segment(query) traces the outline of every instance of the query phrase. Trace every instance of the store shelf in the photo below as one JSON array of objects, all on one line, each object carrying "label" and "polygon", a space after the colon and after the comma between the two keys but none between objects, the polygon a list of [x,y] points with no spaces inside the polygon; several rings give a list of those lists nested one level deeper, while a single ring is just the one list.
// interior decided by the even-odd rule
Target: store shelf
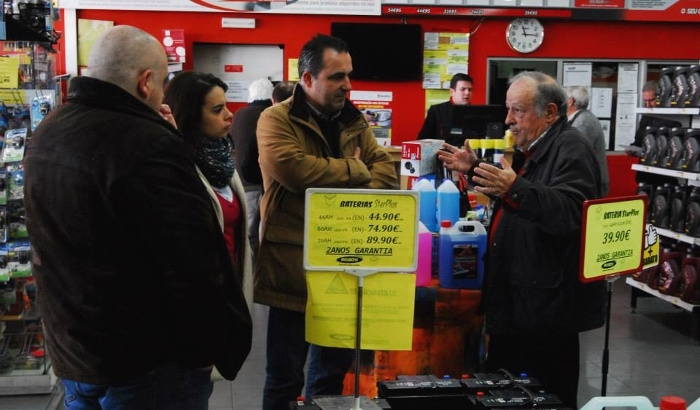
[{"label": "store shelf", "polygon": [[636,113],[641,114],[647,114],[670,115],[700,115],[700,108],[689,108],[691,107],[683,108],[660,108],[662,107],[645,108],[641,107],[636,109]]},{"label": "store shelf", "polygon": [[13,372],[13,373],[0,378],[0,396],[20,395],[41,394],[47,394],[52,393],[57,382],[57,377],[52,373],[54,372],[50,369],[43,374],[31,374],[23,375]]},{"label": "store shelf", "polygon": [[635,288],[639,289],[647,293],[656,297],[664,300],[674,305],[682,308],[692,313],[696,313],[700,314],[700,305],[695,305],[685,302],[678,297],[669,295],[663,294],[645,284],[628,277],[626,279],[626,283],[631,286]]},{"label": "store shelf", "polygon": [[632,164],[632,169],[636,171],[649,173],[685,179],[688,181],[688,185],[695,186],[700,186],[700,173],[682,171],[658,167],[645,165],[641,164]]},{"label": "store shelf", "polygon": [[[8,326],[0,336],[0,395],[41,394],[51,393],[56,382],[56,378],[52,373],[49,359],[46,355],[43,334],[41,327],[35,324],[25,327],[22,323],[12,322],[12,326]],[[28,329],[21,332],[10,331],[10,327]]]},{"label": "store shelf", "polygon": [[697,245],[700,246],[700,239],[667,229],[654,226],[658,234],[664,237],[677,240],[681,242],[693,245]]},{"label": "store shelf", "polygon": [[18,321],[22,320],[27,321],[36,321],[40,319],[40,316],[37,310],[32,307],[29,311],[24,311],[17,315],[4,315],[0,316],[0,321]]},{"label": "store shelf", "polygon": [[636,108],[636,113],[656,117],[677,121],[681,123],[683,127],[693,128],[700,127],[700,108],[664,108],[656,107],[654,108]]},{"label": "store shelf", "polygon": [[[645,283],[639,282],[628,276],[626,283],[632,287],[631,298],[631,306],[634,312],[637,306],[637,300],[639,296],[652,296],[656,297],[692,313],[692,336],[700,345],[700,305],[689,304],[678,297],[664,294],[652,288]],[[687,123],[687,127],[700,127],[700,125],[693,124],[700,121],[700,108],[637,108],[636,113],[668,118],[675,120],[683,117]],[[678,178],[686,181],[689,186],[700,186],[700,173],[683,171],[640,164],[632,164],[632,169],[636,171]],[[700,246],[700,239],[664,228],[655,227],[658,235],[676,240],[687,244]]]}]

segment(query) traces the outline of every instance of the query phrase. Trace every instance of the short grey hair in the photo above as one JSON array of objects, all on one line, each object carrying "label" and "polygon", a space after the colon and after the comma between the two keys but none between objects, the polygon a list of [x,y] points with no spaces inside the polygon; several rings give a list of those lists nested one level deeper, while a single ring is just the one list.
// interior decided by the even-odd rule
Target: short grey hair
[{"label": "short grey hair", "polygon": [[582,86],[570,86],[565,88],[568,98],[573,98],[573,105],[578,109],[585,109],[588,107],[590,99],[589,98],[589,94],[587,88]]},{"label": "short grey hair", "polygon": [[558,113],[558,117],[566,116],[568,99],[565,91],[553,77],[544,73],[537,71],[523,71],[512,77],[509,81],[509,85],[522,79],[527,79],[536,83],[534,99],[535,108],[538,115],[541,116],[548,104],[552,103],[557,106]]},{"label": "short grey hair", "polygon": [[656,93],[657,91],[657,82],[655,81],[647,81],[643,86],[642,91],[645,92],[650,91]]}]

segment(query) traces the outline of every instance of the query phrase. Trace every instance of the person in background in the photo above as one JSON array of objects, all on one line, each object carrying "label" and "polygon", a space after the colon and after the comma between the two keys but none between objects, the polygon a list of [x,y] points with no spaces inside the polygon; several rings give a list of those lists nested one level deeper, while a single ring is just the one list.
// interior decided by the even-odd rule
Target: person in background
[{"label": "person in background", "polygon": [[[643,156],[643,142],[646,135],[647,127],[666,127],[670,128],[683,127],[680,122],[650,115],[642,114],[639,121],[635,135],[634,143],[624,151],[629,155],[636,156]],[[637,183],[649,184],[653,186],[663,186],[666,182],[674,185],[678,185],[678,179],[673,177],[643,172],[635,172],[635,179]],[[644,108],[652,108],[656,107],[657,94],[656,81],[647,81],[642,88],[642,101]]]},{"label": "person in background", "polygon": [[[680,122],[666,119],[645,114],[643,114],[640,119],[632,146],[642,147],[644,137],[646,134],[646,127],[650,126],[655,127],[659,127],[663,126],[671,128],[683,126]],[[650,81],[645,83],[642,89],[643,106],[646,108],[652,108],[656,107],[657,91],[656,86],[656,82]]]},{"label": "person in background", "polygon": [[643,107],[648,108],[652,108],[656,106],[657,102],[657,96],[656,81],[649,81],[644,84],[642,89]]},{"label": "person in background", "polygon": [[260,217],[259,206],[262,193],[262,176],[258,162],[258,150],[256,133],[257,121],[263,110],[272,105],[273,83],[264,77],[250,83],[248,90],[248,106],[238,109],[234,115],[233,120],[229,134],[235,146],[235,165],[245,188],[245,195],[248,206],[248,237],[253,250],[254,258],[257,254],[259,243],[259,231]]},{"label": "person in background", "polygon": [[601,194],[600,173],[593,148],[578,131],[568,125],[566,115],[567,98],[565,92],[554,78],[539,72],[521,72],[510,80],[506,101],[508,112],[505,122],[513,133],[517,149],[511,163],[503,158],[500,168],[479,160],[468,144],[463,150],[445,143],[439,155],[446,167],[469,175],[477,190],[496,200],[489,230],[489,249],[482,296],[482,309],[485,315],[486,332],[489,336],[486,371],[495,371],[502,368],[516,374],[524,372],[540,381],[547,392],[555,394],[569,407],[578,408],[576,404],[579,375],[579,332],[593,329],[604,325],[606,308],[605,281],[582,284],[578,277],[580,257],[582,210],[584,200],[599,198]]},{"label": "person in background", "polygon": [[187,145],[194,154],[197,172],[208,193],[219,224],[224,236],[231,262],[241,282],[248,307],[252,312],[253,296],[252,251],[247,232],[247,207],[243,185],[235,169],[232,153],[232,144],[228,136],[233,114],[226,108],[226,93],[228,86],[220,79],[212,74],[193,71],[184,71],[179,73],[167,84],[163,102],[170,107],[174,119]]},{"label": "person in background", "polygon": [[292,81],[281,81],[274,86],[272,93],[272,97],[273,103],[279,103],[285,100],[293,95],[294,88],[297,83]]},{"label": "person in background", "polygon": [[597,117],[590,111],[587,108],[589,104],[589,94],[586,87],[578,86],[565,87],[568,99],[566,114],[568,118],[569,125],[579,130],[588,140],[593,146],[596,153],[601,174],[602,188],[602,195],[606,197],[609,192],[609,179],[606,152],[606,143],[603,129]]},{"label": "person in background", "polygon": [[346,97],[351,89],[349,75],[352,71],[352,61],[346,43],[341,39],[319,34],[303,45],[298,61],[299,81],[292,97],[263,111],[258,122],[257,133],[263,182],[261,242],[255,270],[255,302],[269,306],[267,337],[267,360],[263,404],[263,410],[288,410],[290,402],[299,396],[305,383],[304,364],[310,354],[305,397],[310,399],[318,395],[342,395],[344,377],[352,362],[355,350],[311,345],[305,341],[305,312],[307,293],[303,257],[305,206],[305,190],[312,187],[390,189],[397,185],[397,175],[390,155],[376,143],[375,137],[362,114]]},{"label": "person in background", "polygon": [[191,153],[173,124],[169,108],[162,106],[164,80],[168,72],[166,55],[158,40],[140,29],[119,24],[99,35],[90,54],[87,75],[71,79],[66,103],[53,110],[35,130],[24,157],[24,201],[28,231],[32,239],[32,266],[48,351],[55,374],[63,380],[65,409],[206,409],[212,389],[211,374],[214,365],[225,378],[233,381],[250,350],[252,339],[252,320],[243,295],[240,274],[232,269],[229,253],[205,188],[197,174]]},{"label": "person in background", "polygon": [[418,135],[418,139],[444,139],[443,135],[445,130],[450,128],[452,124],[452,116],[453,112],[452,107],[455,105],[470,105],[473,86],[473,79],[469,75],[462,73],[457,73],[452,78],[450,82],[450,100],[436,105],[432,105],[429,109],[421,129]]}]

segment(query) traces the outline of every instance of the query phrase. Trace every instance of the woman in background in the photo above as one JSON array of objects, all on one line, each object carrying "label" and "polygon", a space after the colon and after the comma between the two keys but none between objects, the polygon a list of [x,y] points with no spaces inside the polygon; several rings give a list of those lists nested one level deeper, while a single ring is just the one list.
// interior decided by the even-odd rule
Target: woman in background
[{"label": "woman in background", "polygon": [[232,145],[228,135],[233,115],[227,108],[225,94],[228,87],[223,81],[211,74],[192,71],[184,71],[176,75],[166,86],[163,102],[170,107],[174,119],[188,146],[192,148],[198,172],[210,196],[222,229],[235,271],[241,280],[248,307],[251,312],[253,300],[252,257],[251,249],[247,234],[247,215],[244,189],[235,168],[232,153]]}]

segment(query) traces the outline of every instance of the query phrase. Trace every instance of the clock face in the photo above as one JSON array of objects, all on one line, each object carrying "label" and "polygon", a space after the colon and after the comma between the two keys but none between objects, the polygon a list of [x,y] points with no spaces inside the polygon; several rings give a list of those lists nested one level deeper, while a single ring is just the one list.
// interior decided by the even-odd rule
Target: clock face
[{"label": "clock face", "polygon": [[506,38],[509,45],[513,50],[522,53],[529,53],[534,51],[542,44],[544,37],[544,29],[542,25],[537,19],[531,18],[518,18],[511,21],[507,28],[506,34]]}]

